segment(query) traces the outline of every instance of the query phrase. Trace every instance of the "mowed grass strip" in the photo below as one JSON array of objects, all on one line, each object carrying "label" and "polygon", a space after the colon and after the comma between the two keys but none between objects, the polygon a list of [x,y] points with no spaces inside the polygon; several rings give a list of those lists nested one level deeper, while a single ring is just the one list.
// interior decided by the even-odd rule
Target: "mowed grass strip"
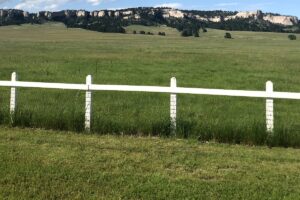
[{"label": "mowed grass strip", "polygon": [[0,199],[231,199],[299,199],[300,193],[300,151],[296,149],[272,148],[256,147],[208,143],[204,144],[189,140],[171,139],[162,139],[150,137],[110,136],[85,135],[68,132],[61,132],[25,129],[9,129],[1,127],[0,132]]}]

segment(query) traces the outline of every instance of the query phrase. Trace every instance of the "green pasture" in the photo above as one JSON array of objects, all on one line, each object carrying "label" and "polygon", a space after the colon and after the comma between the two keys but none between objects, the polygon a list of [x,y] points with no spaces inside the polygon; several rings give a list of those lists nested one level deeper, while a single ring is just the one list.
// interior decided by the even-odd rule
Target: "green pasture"
[{"label": "green pasture", "polygon": [[[265,83],[269,80],[274,81],[274,91],[300,92],[300,40],[290,41],[287,34],[275,33],[231,32],[234,39],[228,40],[224,39],[224,31],[209,29],[207,33],[201,33],[199,38],[182,38],[176,30],[165,27],[149,27],[135,26],[127,27],[127,34],[117,34],[101,33],[78,29],[67,29],[61,24],[44,24],[0,27],[0,80],[9,80],[12,72],[17,71],[20,80],[31,81],[72,83],[84,83],[86,75],[92,74],[94,84],[115,84],[168,86],[172,76],[177,78],[178,86],[208,88],[255,90],[265,90]],[[193,138],[206,141],[265,145],[268,139],[265,129],[265,99],[220,97],[191,95],[178,95],[178,127],[177,138]],[[93,113],[92,132],[100,134],[169,136],[169,95],[165,94],[118,92],[94,92],[93,97]],[[14,123],[10,124],[9,109],[9,88],[0,88],[0,120],[2,124],[15,126],[77,131],[82,132],[84,120],[84,92],[35,89],[19,89],[18,106]],[[275,135],[272,140],[273,145],[288,146],[300,146],[300,102],[291,100],[275,100]],[[167,36],[131,34],[133,30],[141,30],[150,31],[156,34],[160,31],[166,32]]]}]

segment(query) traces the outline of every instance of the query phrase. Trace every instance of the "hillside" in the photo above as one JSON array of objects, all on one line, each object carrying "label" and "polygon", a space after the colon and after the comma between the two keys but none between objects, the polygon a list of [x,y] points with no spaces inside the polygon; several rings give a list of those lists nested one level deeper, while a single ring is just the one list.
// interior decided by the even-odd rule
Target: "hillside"
[{"label": "hillside", "polygon": [[124,33],[124,27],[131,25],[144,25],[148,26],[161,25],[165,25],[169,27],[175,28],[181,31],[187,30],[192,36],[201,29],[210,28],[228,30],[251,31],[278,32],[299,32],[299,21],[297,17],[291,16],[285,16],[269,13],[264,13],[261,11],[250,12],[208,11],[200,11],[180,10],[168,8],[158,8],[144,7],[142,8],[133,8],[118,10],[100,10],[91,12],[83,10],[66,10],[55,12],[43,11],[36,13],[30,13],[20,10],[11,10],[0,9],[0,25],[12,25],[28,23],[39,24],[51,21],[62,22],[69,27],[82,28],[102,32],[113,32]]}]

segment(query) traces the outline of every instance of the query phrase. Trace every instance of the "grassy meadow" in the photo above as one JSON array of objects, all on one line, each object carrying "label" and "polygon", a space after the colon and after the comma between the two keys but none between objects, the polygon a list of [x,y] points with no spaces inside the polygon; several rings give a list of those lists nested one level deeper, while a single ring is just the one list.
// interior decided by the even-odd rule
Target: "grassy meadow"
[{"label": "grassy meadow", "polygon": [[256,147],[212,143],[200,144],[194,140],[170,139],[165,139],[150,137],[115,136],[107,135],[103,136],[65,132],[46,131],[27,129],[14,129],[0,127],[0,199],[152,199],[263,199],[299,199],[300,193],[300,151],[295,149]]},{"label": "grassy meadow", "polygon": [[[93,32],[80,29],[67,29],[61,24],[46,24],[44,25],[29,25],[0,27],[0,80],[9,80],[12,72],[17,71],[20,80],[31,81],[75,83],[84,83],[86,75],[92,74],[94,84],[103,84],[150,85],[169,86],[171,77],[176,76],[179,86],[190,87],[256,90],[265,90],[265,81],[272,80],[276,91],[300,92],[300,40],[288,41],[287,34],[275,33],[231,32],[234,39],[230,40],[224,39],[224,31],[208,29],[208,33],[201,33],[199,38],[182,38],[176,30],[165,27],[151,27],[133,26],[127,27],[128,34],[113,34]],[[178,95],[178,127],[177,138],[197,138],[204,141],[214,140],[220,142],[264,145],[268,139],[265,130],[265,100],[258,99],[185,95]],[[94,92],[93,97],[93,113],[92,132],[99,134],[169,136],[169,95],[165,94],[114,92]],[[83,132],[84,120],[84,92],[35,89],[19,89],[18,104],[14,126],[76,131]],[[272,141],[273,145],[300,147],[300,102],[289,100],[275,100],[275,135]],[[9,88],[0,88],[0,123],[10,126],[9,107]],[[133,30],[142,30],[154,32],[166,31],[167,37],[131,34]]]}]

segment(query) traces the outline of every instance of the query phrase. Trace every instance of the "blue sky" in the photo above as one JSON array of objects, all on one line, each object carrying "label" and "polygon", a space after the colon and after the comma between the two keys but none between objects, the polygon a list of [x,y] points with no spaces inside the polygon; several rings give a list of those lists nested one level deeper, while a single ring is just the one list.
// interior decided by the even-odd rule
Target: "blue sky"
[{"label": "blue sky", "polygon": [[84,9],[88,10],[109,9],[116,9],[123,8],[145,6],[143,7],[154,6],[166,6],[175,7],[181,9],[211,10],[233,10],[241,11],[250,10],[250,11],[259,9],[268,12],[274,12],[282,14],[290,15],[294,15],[300,17],[300,1],[298,0],[248,0],[241,1],[227,0],[173,0],[168,1],[154,0],[151,1],[147,0],[0,0],[0,8],[16,8],[34,12],[38,10],[51,10],[74,9]]}]

